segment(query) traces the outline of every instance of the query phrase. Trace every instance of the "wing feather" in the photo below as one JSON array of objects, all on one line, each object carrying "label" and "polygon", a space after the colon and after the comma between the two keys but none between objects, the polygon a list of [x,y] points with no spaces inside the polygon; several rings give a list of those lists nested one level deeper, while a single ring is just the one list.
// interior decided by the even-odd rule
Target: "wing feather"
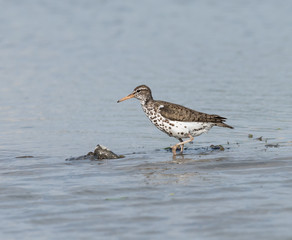
[{"label": "wing feather", "polygon": [[227,119],[218,115],[212,115],[200,112],[187,108],[183,106],[163,101],[156,101],[157,106],[159,109],[162,116],[170,120],[176,121],[191,122],[207,122],[218,123],[222,123]]}]

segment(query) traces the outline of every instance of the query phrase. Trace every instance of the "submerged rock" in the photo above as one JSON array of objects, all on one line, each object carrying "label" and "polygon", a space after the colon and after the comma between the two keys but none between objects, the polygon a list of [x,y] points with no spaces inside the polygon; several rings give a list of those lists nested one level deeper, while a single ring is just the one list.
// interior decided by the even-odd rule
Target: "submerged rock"
[{"label": "submerged rock", "polygon": [[122,155],[118,155],[116,154],[106,147],[101,145],[97,145],[93,152],[89,152],[88,154],[74,158],[74,157],[65,160],[71,161],[74,160],[87,160],[85,159],[94,160],[111,159],[116,159],[125,157]]},{"label": "submerged rock", "polygon": [[97,145],[93,153],[91,152],[90,151],[87,155],[93,156],[94,157],[98,159],[115,159],[124,157],[125,156],[118,155],[116,154],[106,147],[101,145]]},{"label": "submerged rock", "polygon": [[212,145],[209,147],[213,150],[217,150],[224,151],[225,150],[223,146],[221,145]]}]

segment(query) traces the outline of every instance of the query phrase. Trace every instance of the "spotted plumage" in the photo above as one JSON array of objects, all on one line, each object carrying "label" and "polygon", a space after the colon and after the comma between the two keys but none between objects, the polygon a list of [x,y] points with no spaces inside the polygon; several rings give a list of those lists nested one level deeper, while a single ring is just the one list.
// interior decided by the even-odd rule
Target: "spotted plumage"
[{"label": "spotted plumage", "polygon": [[[145,85],[141,85],[136,87],[133,92],[129,95],[123,98],[118,101],[119,102],[135,97],[140,101],[142,108],[146,115],[153,124],[160,130],[164,132],[170,136],[177,138],[180,142],[172,147],[172,151],[175,156],[176,152],[176,148],[181,145],[181,151],[182,153],[184,144],[193,140],[193,137],[198,136],[209,131],[213,126],[216,126],[229,128],[233,128],[225,123],[226,118],[216,115],[212,115],[196,111],[177,104],[171,103],[164,101],[153,100],[152,94],[150,88]],[[184,138],[191,138],[186,141],[181,140]]]}]

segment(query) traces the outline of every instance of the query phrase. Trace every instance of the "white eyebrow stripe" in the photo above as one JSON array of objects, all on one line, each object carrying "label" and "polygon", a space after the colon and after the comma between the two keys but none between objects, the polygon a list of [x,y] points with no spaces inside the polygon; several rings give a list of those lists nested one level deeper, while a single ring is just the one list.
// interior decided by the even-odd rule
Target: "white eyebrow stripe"
[{"label": "white eyebrow stripe", "polygon": [[149,90],[146,88],[138,88],[140,89],[136,89],[136,91],[141,90]]}]

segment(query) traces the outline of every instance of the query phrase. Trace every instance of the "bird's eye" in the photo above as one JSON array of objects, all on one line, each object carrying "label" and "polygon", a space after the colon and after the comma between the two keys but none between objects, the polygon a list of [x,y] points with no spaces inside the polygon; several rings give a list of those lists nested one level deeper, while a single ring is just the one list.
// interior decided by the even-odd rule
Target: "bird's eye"
[{"label": "bird's eye", "polygon": [[135,92],[140,92],[142,90],[138,90]]}]

